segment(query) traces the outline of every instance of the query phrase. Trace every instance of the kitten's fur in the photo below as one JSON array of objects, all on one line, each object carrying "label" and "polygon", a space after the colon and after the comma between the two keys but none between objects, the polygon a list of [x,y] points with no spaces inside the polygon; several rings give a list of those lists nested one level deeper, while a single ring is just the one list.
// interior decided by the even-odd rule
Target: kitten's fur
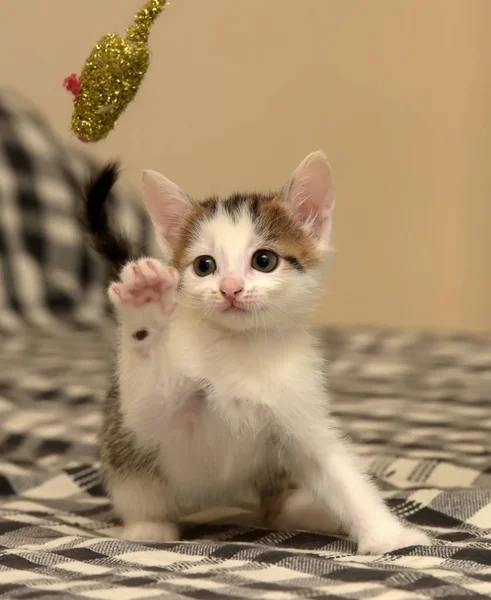
[{"label": "kitten's fur", "polygon": [[[303,161],[280,193],[268,195],[236,195],[226,199],[211,198],[201,202],[192,201],[180,188],[158,173],[146,171],[143,178],[145,201],[161,245],[172,266],[150,257],[128,262],[108,293],[118,315],[120,340],[117,373],[106,403],[101,445],[103,472],[113,503],[124,524],[123,538],[154,540],[177,540],[181,516],[209,506],[237,503],[248,491],[255,494],[266,522],[277,527],[348,533],[357,543],[360,553],[382,553],[406,546],[430,543],[426,535],[399,522],[387,509],[353,457],[329,413],[329,399],[324,387],[323,360],[307,320],[321,292],[334,204],[331,170],[322,152],[314,152]],[[88,229],[94,232],[98,251],[120,264],[129,260],[130,250],[110,228],[105,217],[105,199],[117,173],[110,166],[88,192]],[[278,267],[268,274],[251,268],[252,253],[265,247],[280,256]],[[193,261],[202,254],[214,257],[217,270],[201,278],[193,271]],[[235,309],[223,312],[235,303],[246,312]]]}]

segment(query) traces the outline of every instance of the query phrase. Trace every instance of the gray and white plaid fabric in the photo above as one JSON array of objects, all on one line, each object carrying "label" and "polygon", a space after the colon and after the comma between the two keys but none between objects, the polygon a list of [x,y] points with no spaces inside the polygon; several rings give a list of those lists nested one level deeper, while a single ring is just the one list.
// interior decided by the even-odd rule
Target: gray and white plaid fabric
[{"label": "gray and white plaid fabric", "polygon": [[98,479],[95,439],[100,417],[99,407],[108,378],[106,366],[111,344],[98,333],[22,334],[0,339],[0,446],[3,452],[0,464],[0,597],[26,599],[105,599],[130,600],[165,597],[216,600],[235,598],[282,599],[302,598],[400,600],[491,598],[491,339],[424,336],[365,330],[326,331],[325,344],[335,411],[366,463],[376,475],[383,495],[394,511],[435,536],[435,547],[400,550],[382,557],[356,556],[354,545],[343,539],[310,533],[281,533],[238,525],[227,525],[220,519],[208,524],[190,524],[183,542],[157,544],[124,542],[115,538],[115,524]]},{"label": "gray and white plaid fabric", "polygon": [[[88,181],[95,168],[94,161],[81,151],[81,142],[67,143],[57,136],[29,102],[14,92],[0,90],[0,330],[16,329],[23,322],[46,327],[61,319],[74,323],[87,324],[99,321],[106,310],[105,284],[107,275],[106,270],[90,251],[83,237],[77,217],[81,202],[80,186]],[[143,213],[125,187],[120,185],[115,196],[115,214],[121,226],[130,233],[139,245],[149,234]]]}]

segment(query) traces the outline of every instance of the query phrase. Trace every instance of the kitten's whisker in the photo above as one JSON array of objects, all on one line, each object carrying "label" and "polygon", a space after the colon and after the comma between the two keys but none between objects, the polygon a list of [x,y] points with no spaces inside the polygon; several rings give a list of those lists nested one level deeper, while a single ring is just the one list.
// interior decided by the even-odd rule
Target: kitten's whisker
[{"label": "kitten's whisker", "polygon": [[263,319],[264,335],[264,344],[266,347],[267,339],[267,329],[266,322],[264,314],[264,311],[261,311],[262,319]]},{"label": "kitten's whisker", "polygon": [[282,307],[278,306],[274,306],[279,310],[280,310],[284,313],[294,321],[295,321],[300,328],[306,333],[308,333],[307,329],[306,329],[302,323],[295,318],[292,314]]},{"label": "kitten's whisker", "polygon": [[201,315],[199,319],[196,321],[196,325],[198,325],[203,319],[208,320],[209,318],[212,314],[214,309],[212,308],[214,307],[208,307]]},{"label": "kitten's whisker", "polygon": [[284,340],[284,336],[282,331],[275,319],[272,313],[269,309],[266,309],[266,311],[271,318],[277,329],[283,341]]}]

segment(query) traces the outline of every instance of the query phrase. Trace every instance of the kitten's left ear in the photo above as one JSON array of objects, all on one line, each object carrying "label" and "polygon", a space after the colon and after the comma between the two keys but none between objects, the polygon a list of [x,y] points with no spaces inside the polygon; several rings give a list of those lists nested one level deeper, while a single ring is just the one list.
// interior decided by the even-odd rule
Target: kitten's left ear
[{"label": "kitten's left ear", "polygon": [[285,198],[290,204],[300,224],[307,227],[320,239],[324,238],[329,232],[334,206],[334,190],[333,179],[330,166],[325,155],[322,151],[317,151],[308,155],[297,168],[292,175],[284,191]]},{"label": "kitten's left ear", "polygon": [[142,180],[144,195],[144,201],[156,231],[157,240],[165,251],[167,245],[173,252],[178,241],[185,216],[191,205],[190,199],[180,187],[158,172],[147,170],[143,172]]}]

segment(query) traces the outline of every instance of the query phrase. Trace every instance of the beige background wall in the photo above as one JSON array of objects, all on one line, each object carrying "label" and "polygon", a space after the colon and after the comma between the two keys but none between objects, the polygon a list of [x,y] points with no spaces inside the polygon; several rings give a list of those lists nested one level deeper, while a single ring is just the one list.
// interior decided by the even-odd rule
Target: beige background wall
[{"label": "beige background wall", "polygon": [[[108,140],[93,149],[104,158],[122,157],[129,177],[137,180],[141,168],[159,169],[195,195],[250,187],[265,188],[279,185],[308,151],[322,146],[330,157],[337,180],[337,212],[334,242],[338,250],[330,272],[328,292],[318,317],[322,322],[365,323],[436,329],[491,330],[491,270],[488,265],[491,247],[491,81],[491,1],[485,0],[176,0],[155,26],[151,41],[154,54],[148,78],[139,96]],[[96,39],[109,31],[122,32],[139,5],[139,0],[0,0],[0,47],[1,81],[33,96],[59,130],[67,135],[72,101],[60,85],[64,76],[79,69]]]}]

